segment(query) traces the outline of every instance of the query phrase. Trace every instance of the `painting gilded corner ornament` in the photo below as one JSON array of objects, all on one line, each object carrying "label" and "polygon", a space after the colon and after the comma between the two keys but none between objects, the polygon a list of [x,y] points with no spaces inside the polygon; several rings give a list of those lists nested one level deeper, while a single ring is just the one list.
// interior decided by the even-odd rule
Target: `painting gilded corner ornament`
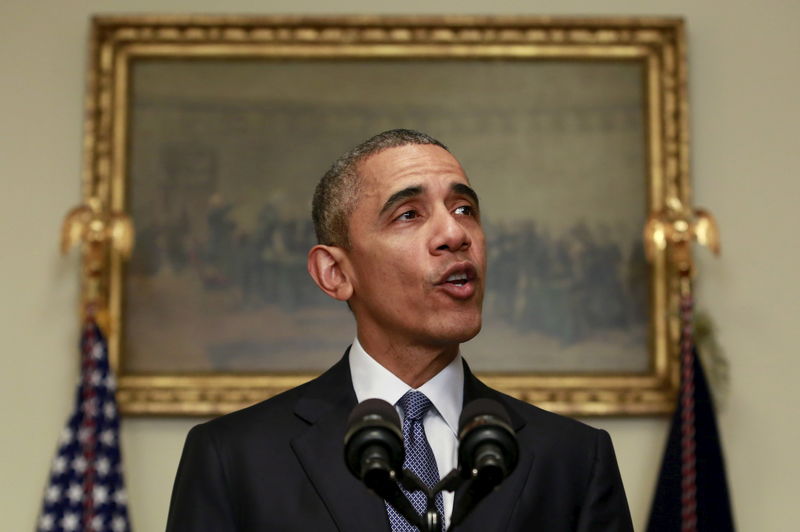
[{"label": "painting gilded corner ornament", "polygon": [[[64,245],[84,241],[84,296],[106,309],[110,358],[118,376],[118,401],[125,414],[217,415],[251,404],[313,378],[339,358],[356,333],[346,306],[326,298],[306,275],[305,256],[315,239],[308,206],[316,182],[337,155],[376,132],[397,127],[422,130],[444,141],[462,163],[481,199],[489,268],[482,333],[461,348],[470,365],[489,385],[542,407],[570,415],[649,415],[670,412],[678,385],[678,304],[682,272],[670,256],[691,260],[690,240],[717,243],[712,219],[690,206],[684,22],[671,18],[435,17],[308,17],[122,16],[94,18],[91,38],[84,169],[85,206],[70,213],[64,229]],[[137,244],[126,262],[136,226]]]}]

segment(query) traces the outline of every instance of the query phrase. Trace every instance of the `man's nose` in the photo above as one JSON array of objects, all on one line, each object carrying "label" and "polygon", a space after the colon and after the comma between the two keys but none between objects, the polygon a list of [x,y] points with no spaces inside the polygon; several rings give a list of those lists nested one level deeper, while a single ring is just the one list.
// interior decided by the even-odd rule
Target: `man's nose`
[{"label": "man's nose", "polygon": [[472,240],[468,230],[464,227],[457,217],[447,210],[447,208],[441,208],[434,217],[433,224],[433,231],[431,243],[432,253],[435,254],[446,251],[455,251],[468,249],[471,244]]}]

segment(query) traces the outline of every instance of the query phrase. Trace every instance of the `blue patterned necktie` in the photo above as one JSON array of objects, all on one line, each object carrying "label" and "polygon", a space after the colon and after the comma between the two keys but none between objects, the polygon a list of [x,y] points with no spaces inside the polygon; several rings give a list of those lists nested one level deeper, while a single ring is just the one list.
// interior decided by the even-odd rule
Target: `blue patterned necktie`
[{"label": "blue patterned necktie", "polygon": [[[409,470],[419,477],[421,481],[429,487],[433,487],[439,480],[438,468],[431,448],[427,440],[423,424],[423,418],[432,405],[431,401],[421,392],[410,390],[396,403],[404,413],[403,428],[402,426],[405,452],[404,468]],[[386,503],[389,520],[393,532],[414,532],[418,530],[416,526],[412,525],[390,505]],[[411,502],[418,513],[423,514],[426,509],[427,498],[422,491],[407,492],[404,488],[403,491]],[[435,504],[440,516],[444,516],[443,498],[441,492],[435,496]]]}]

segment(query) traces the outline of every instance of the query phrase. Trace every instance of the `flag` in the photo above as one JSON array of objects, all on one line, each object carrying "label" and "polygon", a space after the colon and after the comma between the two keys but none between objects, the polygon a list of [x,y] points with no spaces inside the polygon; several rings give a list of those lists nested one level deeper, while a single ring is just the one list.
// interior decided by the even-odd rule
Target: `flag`
[{"label": "flag", "polygon": [[681,385],[652,506],[647,532],[724,532],[733,531],[734,527],[723,456],[717,426],[714,406],[706,378],[694,344],[692,330],[692,299],[686,296],[681,303],[682,336],[681,347]]},{"label": "flag", "polygon": [[116,383],[109,366],[106,341],[94,320],[87,319],[81,335],[81,374],[77,390],[75,409],[62,432],[56,456],[52,464],[41,512],[37,524],[37,531],[125,532],[130,531],[120,449],[119,434],[120,421],[115,398]]}]

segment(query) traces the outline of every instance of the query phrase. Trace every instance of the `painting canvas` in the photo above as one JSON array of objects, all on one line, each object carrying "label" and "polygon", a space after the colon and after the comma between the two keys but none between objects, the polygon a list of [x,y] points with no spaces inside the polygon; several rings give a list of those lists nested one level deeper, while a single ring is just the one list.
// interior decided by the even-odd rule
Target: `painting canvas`
[{"label": "painting canvas", "polygon": [[477,371],[528,372],[644,372],[648,367],[648,273],[642,250],[641,231],[646,215],[645,77],[642,62],[624,60],[563,60],[546,62],[423,60],[381,61],[349,60],[174,60],[169,58],[136,60],[131,67],[128,202],[138,230],[137,247],[125,276],[125,373],[186,372],[320,371],[339,358],[356,333],[348,307],[325,296],[306,274],[306,253],[315,242],[309,204],[316,182],[340,153],[381,130],[396,128],[420,129],[445,142],[460,161],[481,198],[489,268],[482,333],[461,349]]},{"label": "painting canvas", "polygon": [[128,215],[137,229],[136,247],[129,261],[114,251],[83,284],[82,295],[106,316],[110,360],[118,374],[120,408],[126,414],[220,414],[246,406],[311,379],[339,358],[355,336],[354,321],[346,305],[326,297],[306,274],[306,254],[315,241],[309,213],[316,182],[340,154],[380,131],[404,127],[425,132],[448,144],[480,196],[489,254],[483,330],[461,350],[484,382],[515,397],[566,414],[651,414],[671,411],[678,384],[679,285],[663,254],[645,263],[641,234],[646,218],[672,201],[690,204],[684,22],[675,18],[432,17],[162,16],[99,16],[93,20],[86,119],[84,197],[116,217]]}]

